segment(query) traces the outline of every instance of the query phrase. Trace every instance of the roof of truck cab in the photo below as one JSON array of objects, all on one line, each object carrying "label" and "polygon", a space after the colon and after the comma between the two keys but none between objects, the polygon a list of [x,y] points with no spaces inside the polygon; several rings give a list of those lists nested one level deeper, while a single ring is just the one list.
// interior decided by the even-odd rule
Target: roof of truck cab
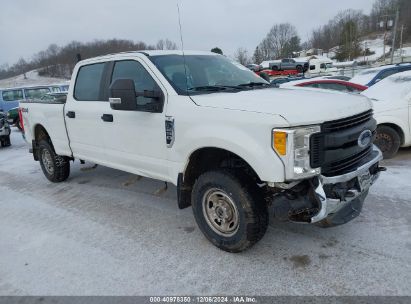
[{"label": "roof of truck cab", "polygon": [[150,56],[154,56],[177,55],[183,55],[183,54],[188,56],[191,55],[221,55],[219,54],[207,51],[195,51],[187,50],[183,52],[184,51],[178,50],[143,50],[141,51],[132,51],[116,53],[109,54],[91,58],[88,58],[80,61],[81,63],[86,62],[94,61],[96,60],[113,59],[113,57],[120,56],[126,56],[124,55],[132,56],[133,54],[138,55],[143,54],[150,57]]}]

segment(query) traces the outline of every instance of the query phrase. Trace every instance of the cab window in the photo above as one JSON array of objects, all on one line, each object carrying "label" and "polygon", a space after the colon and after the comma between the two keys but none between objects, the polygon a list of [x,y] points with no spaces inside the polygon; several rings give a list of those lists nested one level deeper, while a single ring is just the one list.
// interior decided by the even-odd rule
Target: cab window
[{"label": "cab window", "polygon": [[[151,76],[143,66],[138,62],[134,60],[127,60],[115,62],[111,79],[111,83],[118,79],[131,79],[134,81],[136,92],[153,91],[159,91],[160,89],[157,84]],[[144,106],[153,102],[152,98],[141,96],[137,96],[136,99],[137,106]]]}]

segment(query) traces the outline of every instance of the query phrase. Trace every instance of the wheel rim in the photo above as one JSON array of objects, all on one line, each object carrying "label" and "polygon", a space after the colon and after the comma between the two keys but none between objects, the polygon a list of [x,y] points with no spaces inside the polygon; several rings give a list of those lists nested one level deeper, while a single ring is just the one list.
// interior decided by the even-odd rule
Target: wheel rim
[{"label": "wheel rim", "polygon": [[385,152],[390,151],[391,148],[393,144],[393,140],[388,134],[382,133],[378,133],[380,134],[377,134],[375,142],[382,152]]},{"label": "wheel rim", "polygon": [[206,221],[209,226],[213,231],[222,236],[228,237],[234,235],[237,231],[239,227],[239,214],[235,204],[231,198],[224,192],[218,189],[214,188],[209,190],[204,194],[202,202],[203,208],[203,214]]},{"label": "wheel rim", "polygon": [[45,169],[49,175],[52,175],[54,172],[54,167],[51,155],[49,151],[44,149],[43,148],[41,155],[42,162]]}]

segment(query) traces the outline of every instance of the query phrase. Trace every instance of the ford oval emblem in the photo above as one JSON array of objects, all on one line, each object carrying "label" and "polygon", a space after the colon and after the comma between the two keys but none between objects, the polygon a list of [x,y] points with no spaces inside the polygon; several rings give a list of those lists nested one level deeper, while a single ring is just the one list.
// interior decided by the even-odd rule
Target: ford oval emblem
[{"label": "ford oval emblem", "polygon": [[371,143],[372,139],[372,132],[369,130],[364,130],[360,135],[358,139],[358,146],[362,148],[364,148],[368,146]]}]

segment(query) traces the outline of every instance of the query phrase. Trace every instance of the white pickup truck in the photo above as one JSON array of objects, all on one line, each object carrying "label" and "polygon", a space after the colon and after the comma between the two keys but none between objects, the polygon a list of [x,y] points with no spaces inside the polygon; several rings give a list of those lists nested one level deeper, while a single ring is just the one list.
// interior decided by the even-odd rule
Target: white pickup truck
[{"label": "white pickup truck", "polygon": [[84,160],[177,185],[178,208],[192,207],[199,228],[214,245],[229,252],[239,252],[253,245],[264,236],[268,223],[268,206],[272,204],[276,216],[281,219],[327,227],[343,224],[358,216],[370,188],[384,168],[379,167],[381,152],[372,144],[376,126],[370,101],[366,97],[343,94],[276,89],[247,69],[221,55],[205,52],[148,51],[115,54],[81,61],[75,66],[66,101],[21,102],[26,139],[31,143],[34,159],[39,160],[45,176],[52,182],[64,182],[69,176],[71,160]]}]

